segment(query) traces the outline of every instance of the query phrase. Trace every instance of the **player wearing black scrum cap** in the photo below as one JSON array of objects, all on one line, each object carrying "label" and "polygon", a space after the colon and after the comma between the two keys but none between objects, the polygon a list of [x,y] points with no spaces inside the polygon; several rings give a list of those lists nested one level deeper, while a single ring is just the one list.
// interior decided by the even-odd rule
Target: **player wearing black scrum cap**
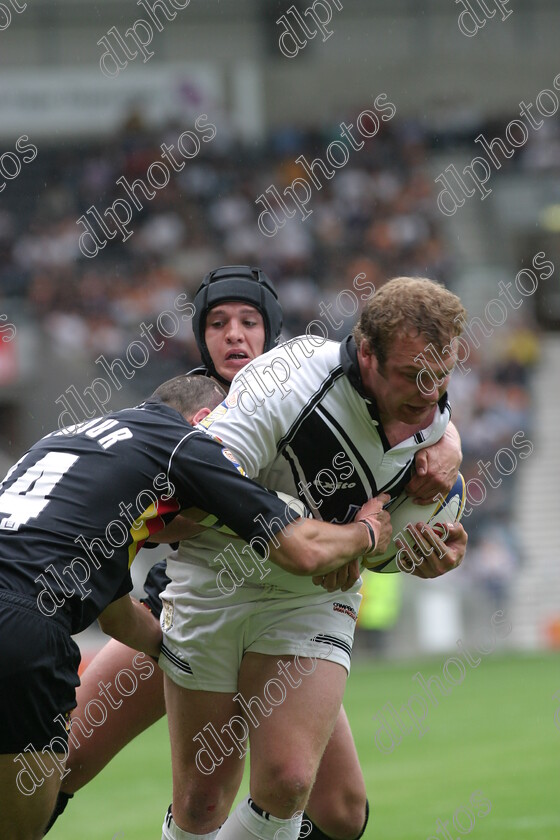
[{"label": "player wearing black scrum cap", "polygon": [[[277,345],[282,327],[282,311],[277,294],[271,281],[262,270],[245,266],[225,266],[208,273],[204,278],[194,298],[195,313],[192,319],[192,328],[203,364],[189,373],[214,377],[228,390],[234,375],[253,359]],[[155,564],[148,574],[144,586],[146,597],[143,601],[159,619],[162,606],[159,596],[170,581],[165,572],[166,560]],[[165,712],[162,695],[157,707],[160,711],[159,717]]]}]

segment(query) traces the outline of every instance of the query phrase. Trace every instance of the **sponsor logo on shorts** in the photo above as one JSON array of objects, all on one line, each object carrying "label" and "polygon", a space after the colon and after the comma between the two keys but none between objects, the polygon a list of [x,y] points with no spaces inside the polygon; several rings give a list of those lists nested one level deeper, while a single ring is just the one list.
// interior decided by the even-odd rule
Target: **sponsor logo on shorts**
[{"label": "sponsor logo on shorts", "polygon": [[338,602],[333,602],[333,610],[337,612],[342,613],[348,616],[355,622],[357,621],[357,612],[351,607],[349,605]]},{"label": "sponsor logo on shorts", "polygon": [[174,605],[173,603],[162,599],[163,606],[161,616],[161,626],[163,631],[166,632],[170,630],[173,625]]}]

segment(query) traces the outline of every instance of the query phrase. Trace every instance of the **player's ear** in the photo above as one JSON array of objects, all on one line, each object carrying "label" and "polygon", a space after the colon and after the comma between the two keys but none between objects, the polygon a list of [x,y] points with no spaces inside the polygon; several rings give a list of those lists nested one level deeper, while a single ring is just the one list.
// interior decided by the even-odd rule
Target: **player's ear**
[{"label": "player's ear", "polygon": [[370,343],[366,339],[362,339],[358,348],[358,356],[359,362],[366,371],[372,368],[377,369],[379,365],[375,352]]},{"label": "player's ear", "polygon": [[192,417],[189,422],[193,425],[195,425],[201,421],[206,416],[211,413],[211,409],[207,407],[202,407],[204,408],[199,409],[197,413]]},{"label": "player's ear", "polygon": [[375,355],[373,350],[368,340],[364,338],[362,338],[358,347],[358,355],[359,355],[365,358],[370,356]]}]

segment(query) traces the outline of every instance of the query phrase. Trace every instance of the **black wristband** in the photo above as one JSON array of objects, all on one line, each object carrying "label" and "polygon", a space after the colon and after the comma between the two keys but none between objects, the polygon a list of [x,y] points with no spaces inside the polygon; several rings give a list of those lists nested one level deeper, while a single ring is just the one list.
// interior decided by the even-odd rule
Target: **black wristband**
[{"label": "black wristband", "polygon": [[364,519],[359,520],[359,522],[365,525],[369,533],[371,545],[365,554],[369,554],[375,549],[376,541],[375,531],[369,521]]}]

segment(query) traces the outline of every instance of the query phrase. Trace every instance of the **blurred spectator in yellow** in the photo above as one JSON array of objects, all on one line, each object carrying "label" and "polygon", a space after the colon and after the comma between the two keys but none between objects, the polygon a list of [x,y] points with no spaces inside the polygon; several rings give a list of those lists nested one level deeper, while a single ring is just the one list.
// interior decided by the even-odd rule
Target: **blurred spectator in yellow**
[{"label": "blurred spectator in yellow", "polygon": [[401,606],[401,591],[402,583],[400,573],[390,574],[375,573],[366,571],[363,575],[363,584],[361,591],[363,598],[358,617],[359,638],[363,640],[366,648],[370,653],[381,654],[385,652],[390,631],[395,625],[399,617]]}]

